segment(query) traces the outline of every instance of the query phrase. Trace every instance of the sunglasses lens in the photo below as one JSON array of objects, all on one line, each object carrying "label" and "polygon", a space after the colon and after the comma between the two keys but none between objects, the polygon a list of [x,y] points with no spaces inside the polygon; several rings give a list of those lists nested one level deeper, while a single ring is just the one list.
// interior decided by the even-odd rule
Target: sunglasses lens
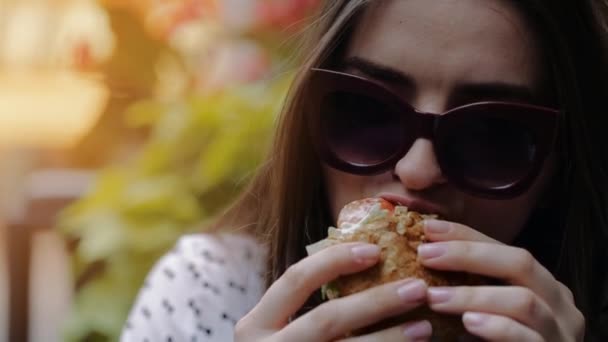
[{"label": "sunglasses lens", "polygon": [[327,94],[322,101],[320,117],[324,137],[330,151],[338,158],[353,165],[364,166],[378,165],[398,153],[403,143],[404,135],[402,129],[402,116],[381,102],[368,96],[342,91]]},{"label": "sunglasses lens", "polygon": [[465,182],[479,188],[500,188],[508,186],[522,179],[529,173],[537,154],[535,139],[533,133],[522,124],[502,118],[495,118],[489,117],[483,118],[477,117],[472,120],[461,120],[450,127],[441,145],[449,168],[459,175]]}]

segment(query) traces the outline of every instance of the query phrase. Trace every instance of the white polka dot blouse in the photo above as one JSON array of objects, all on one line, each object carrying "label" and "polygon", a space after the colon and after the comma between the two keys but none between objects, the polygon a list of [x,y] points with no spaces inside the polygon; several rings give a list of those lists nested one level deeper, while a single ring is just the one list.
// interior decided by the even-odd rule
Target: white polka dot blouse
[{"label": "white polka dot blouse", "polygon": [[148,276],[138,296],[126,322],[121,338],[121,342],[154,342],[159,341],[220,342],[233,341],[234,327],[237,321],[255,306],[265,291],[265,267],[266,253],[264,248],[251,237],[245,235],[229,234],[216,235],[206,234],[183,236],[171,252],[166,255],[157,263]]}]

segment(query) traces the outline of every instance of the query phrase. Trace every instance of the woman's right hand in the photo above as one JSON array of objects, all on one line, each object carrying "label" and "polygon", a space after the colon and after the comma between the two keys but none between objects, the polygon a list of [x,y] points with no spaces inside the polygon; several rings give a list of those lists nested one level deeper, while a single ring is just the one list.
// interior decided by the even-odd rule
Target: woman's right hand
[{"label": "woman's right hand", "polygon": [[[281,341],[333,341],[356,329],[368,326],[385,318],[397,315],[411,310],[426,302],[426,283],[417,279],[408,279],[375,287],[355,294],[323,303],[309,312],[290,322],[289,318],[297,312],[307,300],[311,294],[323,285],[342,275],[355,273],[371,267],[378,262],[380,251],[376,245],[357,243],[346,243],[329,247],[306,258],[291,266],[268,290],[257,305],[237,323],[235,331],[235,342],[254,341],[276,342]],[[349,338],[342,341],[411,341],[428,340],[431,335],[431,325],[428,321],[411,322],[367,335]]]}]

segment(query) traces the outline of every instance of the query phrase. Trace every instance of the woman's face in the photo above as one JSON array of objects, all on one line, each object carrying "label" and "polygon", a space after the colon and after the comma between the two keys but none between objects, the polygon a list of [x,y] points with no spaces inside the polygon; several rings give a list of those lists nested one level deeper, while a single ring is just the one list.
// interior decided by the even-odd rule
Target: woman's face
[{"label": "woman's face", "polygon": [[[374,2],[360,20],[347,49],[344,62],[346,71],[377,80],[401,95],[415,107],[424,112],[441,113],[450,108],[469,103],[486,100],[523,101],[521,94],[539,96],[543,77],[541,54],[537,47],[534,36],[521,15],[505,0],[386,0]],[[325,167],[324,174],[332,213],[335,221],[342,206],[353,200],[387,194],[401,196],[402,203],[417,211],[440,214],[444,219],[465,224],[506,243],[511,243],[524,225],[530,213],[540,200],[541,193],[552,173],[553,157],[548,161],[534,184],[524,195],[508,200],[491,200],[473,197],[460,191],[446,181],[436,161],[431,141],[422,138],[417,140],[391,171],[375,176],[356,176]],[[347,63],[354,60],[358,63]]]}]

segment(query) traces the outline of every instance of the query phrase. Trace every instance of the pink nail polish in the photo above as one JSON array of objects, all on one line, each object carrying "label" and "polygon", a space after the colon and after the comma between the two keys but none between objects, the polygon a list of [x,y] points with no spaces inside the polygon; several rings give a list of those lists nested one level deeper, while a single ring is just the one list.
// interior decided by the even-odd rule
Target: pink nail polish
[{"label": "pink nail polish", "polygon": [[436,287],[432,288],[429,288],[428,293],[429,302],[432,304],[438,304],[447,302],[452,298],[453,294],[453,290],[449,288],[443,287]]},{"label": "pink nail polish", "polygon": [[475,327],[483,325],[487,320],[488,316],[482,313],[466,312],[463,316],[463,323],[468,326],[472,326]]},{"label": "pink nail polish", "polygon": [[377,245],[366,244],[364,245],[358,245],[352,248],[351,252],[354,258],[357,262],[364,263],[370,261],[376,260],[380,254],[380,249]]},{"label": "pink nail polish", "polygon": [[423,339],[429,338],[432,334],[432,328],[431,324],[427,321],[418,322],[406,325],[403,332],[408,339],[413,341]]},{"label": "pink nail polish", "polygon": [[402,300],[406,302],[415,302],[425,297],[426,293],[426,283],[421,280],[417,279],[415,280],[409,280],[405,282],[402,286],[398,288],[397,293]]},{"label": "pink nail polish", "polygon": [[421,258],[425,259],[429,259],[436,258],[442,255],[447,251],[447,247],[445,244],[437,243],[427,243],[425,244],[421,244],[418,248],[418,254]]}]

